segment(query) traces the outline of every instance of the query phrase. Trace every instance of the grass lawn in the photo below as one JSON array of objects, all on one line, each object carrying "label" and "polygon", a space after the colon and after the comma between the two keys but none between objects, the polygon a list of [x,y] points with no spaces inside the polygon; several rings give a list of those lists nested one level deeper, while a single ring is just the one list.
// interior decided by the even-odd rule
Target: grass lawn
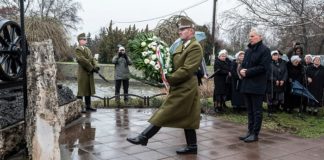
[{"label": "grass lawn", "polygon": [[[289,114],[282,112],[276,113],[274,117],[268,117],[266,110],[266,106],[264,103],[264,108],[265,108],[263,116],[263,121],[262,128],[273,130],[281,133],[286,132],[302,137],[307,138],[316,138],[324,136],[324,109],[320,107],[320,112],[318,116],[312,116],[307,114],[303,114],[302,116],[298,115],[296,110],[293,114]],[[247,112],[237,113],[233,113],[231,108],[228,108],[226,112],[223,114],[212,115],[218,117],[224,120],[230,121],[236,123],[247,125]],[[208,103],[207,107],[211,110],[212,106],[212,99],[208,99]],[[231,106],[230,102],[226,102],[227,106]],[[206,103],[201,104],[205,106],[206,108]]]}]

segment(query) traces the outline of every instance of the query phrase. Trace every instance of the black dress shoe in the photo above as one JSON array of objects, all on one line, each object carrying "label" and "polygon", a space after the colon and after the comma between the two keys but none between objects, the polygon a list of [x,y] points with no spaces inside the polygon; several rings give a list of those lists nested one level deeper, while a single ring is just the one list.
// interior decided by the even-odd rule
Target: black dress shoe
[{"label": "black dress shoe", "polygon": [[127,137],[127,141],[133,144],[139,145],[140,144],[144,146],[146,146],[148,142],[148,138],[141,134],[136,137],[132,138]]},{"label": "black dress shoe", "polygon": [[94,112],[98,110],[96,109],[91,107],[87,107],[86,110],[89,111]]},{"label": "black dress shoe", "polygon": [[253,142],[258,141],[258,136],[254,134],[251,134],[250,136],[244,139],[244,142],[249,143]]},{"label": "black dress shoe", "polygon": [[244,140],[252,134],[248,132],[245,136],[241,136],[240,135],[239,140]]},{"label": "black dress shoe", "polygon": [[187,146],[183,148],[178,149],[176,152],[178,154],[197,154],[197,145],[191,145]]}]

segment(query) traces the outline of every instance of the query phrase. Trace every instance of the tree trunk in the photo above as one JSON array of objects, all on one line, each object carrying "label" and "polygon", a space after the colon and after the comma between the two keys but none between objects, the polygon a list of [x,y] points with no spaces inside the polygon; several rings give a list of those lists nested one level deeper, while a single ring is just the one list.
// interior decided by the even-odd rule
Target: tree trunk
[{"label": "tree trunk", "polygon": [[324,38],[322,38],[322,40],[319,46],[318,52],[316,53],[320,54],[324,54],[324,49],[323,51],[324,46],[323,48],[324,44]]}]

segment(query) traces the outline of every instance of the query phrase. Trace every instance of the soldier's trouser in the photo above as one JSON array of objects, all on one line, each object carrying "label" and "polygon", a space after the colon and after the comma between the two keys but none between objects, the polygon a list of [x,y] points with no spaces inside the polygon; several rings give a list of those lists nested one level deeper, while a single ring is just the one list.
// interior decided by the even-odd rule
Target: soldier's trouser
[{"label": "soldier's trouser", "polygon": [[195,129],[184,129],[186,141],[188,146],[192,146],[197,144],[197,141]]},{"label": "soldier's trouser", "polygon": [[83,100],[83,97],[84,97],[85,104],[86,108],[90,108],[91,106],[91,96],[81,96],[77,96],[77,98]]},{"label": "soldier's trouser", "polygon": [[262,114],[262,109],[263,95],[255,94],[244,94],[244,99],[246,107],[247,105],[248,117],[248,126],[249,132],[253,134],[258,135],[261,129],[263,115]]}]

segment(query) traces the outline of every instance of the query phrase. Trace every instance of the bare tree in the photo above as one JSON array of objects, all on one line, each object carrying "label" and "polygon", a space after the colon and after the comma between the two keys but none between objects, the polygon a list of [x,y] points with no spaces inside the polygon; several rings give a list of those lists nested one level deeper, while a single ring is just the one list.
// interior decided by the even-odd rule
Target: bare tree
[{"label": "bare tree", "polygon": [[[81,7],[79,2],[75,2],[75,0],[25,0],[25,14],[26,16],[25,21],[26,37],[29,42],[38,41],[42,41],[46,39],[52,39],[55,52],[55,56],[56,60],[62,60],[64,61],[72,59],[71,54],[72,51],[68,44],[67,34],[70,29],[76,29],[76,25],[82,20],[77,16],[77,12]],[[13,20],[19,22],[20,15],[19,10],[19,0],[0,0],[0,13],[1,17]]]},{"label": "bare tree", "polygon": [[[271,28],[278,31],[279,35],[277,36],[282,39],[298,41],[302,42],[307,52],[324,52],[322,51],[324,40],[324,5],[323,0],[238,0],[241,6],[242,6],[246,9],[244,10],[236,8],[223,13],[223,23],[226,29],[231,30],[247,24],[259,25],[263,25]],[[280,42],[287,46],[287,42]]]},{"label": "bare tree", "polygon": [[[25,5],[25,15],[28,17],[39,17],[42,19],[54,19],[58,22],[62,23],[65,29],[67,30],[72,29],[76,29],[76,25],[81,21],[81,19],[77,14],[78,10],[81,9],[81,5],[79,2],[75,2],[75,0],[26,0]],[[19,1],[17,0],[0,0],[0,10],[1,17],[3,17],[13,19],[19,19]],[[11,11],[9,12],[4,12],[5,11]],[[2,13],[1,11],[2,9],[3,11]]]}]

